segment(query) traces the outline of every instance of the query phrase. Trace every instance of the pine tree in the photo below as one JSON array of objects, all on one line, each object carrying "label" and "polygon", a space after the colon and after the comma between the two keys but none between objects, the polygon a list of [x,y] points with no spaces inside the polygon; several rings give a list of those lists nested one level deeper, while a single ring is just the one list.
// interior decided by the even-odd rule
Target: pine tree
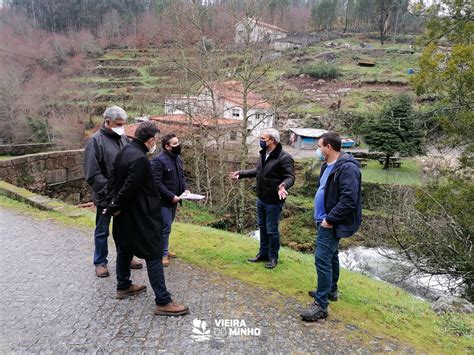
[{"label": "pine tree", "polygon": [[398,153],[405,156],[410,156],[421,152],[422,135],[418,127],[416,117],[413,111],[411,98],[406,95],[401,95],[393,98],[387,103],[378,116],[370,119],[364,124],[363,131],[363,136],[364,140],[369,146],[371,150],[382,151],[385,155],[385,159],[384,170],[389,168],[390,157]]}]

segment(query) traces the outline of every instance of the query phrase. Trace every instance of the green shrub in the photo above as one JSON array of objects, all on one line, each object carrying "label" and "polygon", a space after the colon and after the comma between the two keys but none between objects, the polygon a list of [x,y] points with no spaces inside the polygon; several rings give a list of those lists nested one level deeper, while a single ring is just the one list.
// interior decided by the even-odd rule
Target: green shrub
[{"label": "green shrub", "polygon": [[312,65],[306,66],[301,69],[299,74],[304,74],[309,76],[315,79],[322,79],[327,80],[336,79],[342,75],[339,69],[331,65],[323,64]]}]

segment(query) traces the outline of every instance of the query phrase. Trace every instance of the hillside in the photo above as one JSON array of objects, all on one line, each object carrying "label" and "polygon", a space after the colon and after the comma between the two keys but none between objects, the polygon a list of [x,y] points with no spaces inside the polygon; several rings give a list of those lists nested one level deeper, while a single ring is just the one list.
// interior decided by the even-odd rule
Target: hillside
[{"label": "hillside", "polygon": [[[277,84],[285,99],[281,102],[284,112],[291,116],[321,115],[331,111],[330,107],[340,100],[340,110],[361,114],[371,112],[377,108],[391,95],[402,92],[410,92],[408,69],[414,67],[418,54],[406,44],[390,44],[382,47],[375,41],[353,36],[320,43],[306,48],[289,50],[282,52],[266,51],[271,68],[265,76],[271,88],[276,88],[272,83]],[[71,80],[75,87],[64,96],[66,101],[86,107],[94,116],[99,116],[107,105],[114,103],[123,106],[133,116],[150,115],[163,113],[163,102],[165,97],[174,94],[183,94],[186,89],[183,85],[183,70],[173,61],[183,56],[179,50],[159,49],[134,50],[129,49],[113,49],[105,52],[102,56],[88,61],[86,68]],[[336,80],[319,80],[300,73],[310,66],[329,65],[338,69],[342,75]],[[220,52],[220,71],[225,72],[239,71],[240,53],[230,50],[225,52]],[[199,53],[187,51],[185,59],[191,63],[199,60]],[[372,67],[362,67],[357,64],[361,61],[371,61],[376,64]],[[273,94],[272,90],[263,88],[262,94],[267,97]]]}]

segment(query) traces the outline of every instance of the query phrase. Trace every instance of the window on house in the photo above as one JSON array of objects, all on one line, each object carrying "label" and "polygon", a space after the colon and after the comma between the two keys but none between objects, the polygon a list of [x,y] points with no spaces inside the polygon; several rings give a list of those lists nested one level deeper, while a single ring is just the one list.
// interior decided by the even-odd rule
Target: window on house
[{"label": "window on house", "polygon": [[230,132],[230,136],[229,137],[230,141],[236,141],[237,139],[237,132]]},{"label": "window on house", "polygon": [[233,109],[232,110],[232,117],[239,118],[240,116],[240,110],[241,109],[235,108]]}]

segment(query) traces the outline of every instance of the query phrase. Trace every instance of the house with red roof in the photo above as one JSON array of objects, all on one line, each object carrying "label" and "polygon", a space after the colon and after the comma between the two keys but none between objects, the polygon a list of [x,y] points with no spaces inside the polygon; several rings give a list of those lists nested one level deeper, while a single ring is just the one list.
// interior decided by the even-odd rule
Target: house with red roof
[{"label": "house with red roof", "polygon": [[273,127],[274,121],[274,111],[271,104],[260,95],[252,91],[248,91],[246,97],[246,106],[244,100],[244,88],[242,82],[233,80],[210,83],[209,85],[201,87],[197,96],[179,97],[169,97],[165,102],[165,113],[169,115],[183,115],[213,117],[219,116],[226,120],[235,121],[243,121],[244,117],[244,108],[247,107],[247,131],[249,136],[248,143],[253,142],[255,138],[259,136],[262,129]]},{"label": "house with red roof", "polygon": [[[169,133],[175,133],[183,141],[195,138],[197,134],[203,136],[207,139],[209,145],[228,143],[237,143],[241,127],[239,122],[222,118],[214,119],[201,115],[193,116],[182,114],[151,116],[147,119],[151,121],[155,121],[162,135]],[[125,133],[129,138],[133,138],[139,123],[124,126]]]}]

